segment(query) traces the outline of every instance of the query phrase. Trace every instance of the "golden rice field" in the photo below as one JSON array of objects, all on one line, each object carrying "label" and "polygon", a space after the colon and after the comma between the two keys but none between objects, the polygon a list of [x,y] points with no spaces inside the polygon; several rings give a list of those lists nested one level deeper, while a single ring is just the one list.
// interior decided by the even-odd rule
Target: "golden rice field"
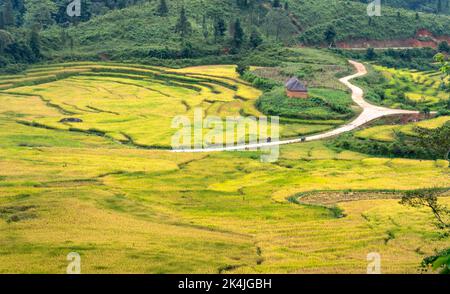
[{"label": "golden rice field", "polygon": [[[68,253],[77,251],[82,257],[82,273],[366,273],[368,252],[379,252],[382,257],[382,271],[386,273],[416,273],[421,260],[435,251],[449,246],[450,238],[436,232],[430,211],[401,206],[396,199],[372,199],[337,203],[347,216],[338,219],[328,207],[293,204],[287,199],[302,192],[317,191],[356,191],[377,190],[400,191],[433,186],[450,187],[448,162],[419,160],[377,158],[349,151],[336,151],[319,142],[282,146],[279,161],[272,163],[262,163],[258,152],[235,152],[192,154],[181,154],[160,150],[140,149],[131,144],[119,144],[128,136],[140,144],[165,146],[171,123],[161,116],[189,112],[182,99],[190,108],[207,103],[223,107],[211,107],[212,113],[238,115],[240,110],[255,111],[251,103],[260,93],[235,77],[232,66],[210,67],[176,70],[142,67],[137,71],[130,65],[108,65],[108,72],[96,64],[72,64],[66,67],[80,67],[84,72],[33,85],[21,84],[21,80],[67,69],[63,66],[36,68],[21,77],[1,77],[10,85],[0,92],[0,273],[65,273]],[[81,118],[84,122],[74,125],[58,122],[67,116]],[[450,206],[450,198],[444,197],[441,201]],[[125,72],[113,67],[130,67]],[[104,137],[88,130],[102,131]]]},{"label": "golden rice field", "polygon": [[[51,114],[19,119],[24,123],[63,130],[95,133],[123,143],[128,143],[147,148],[161,148],[170,149],[171,139],[177,129],[172,127],[172,122],[175,117],[182,115],[187,117],[192,121],[196,109],[200,108],[204,117],[211,116],[225,120],[226,117],[249,116],[259,117],[263,115],[254,107],[255,100],[261,95],[260,91],[239,79],[234,66],[202,66],[177,70],[157,67],[112,64],[70,63],[68,64],[33,68],[22,75],[0,77],[0,91],[4,84],[2,93],[3,99],[33,99],[38,98],[58,111]],[[291,137],[329,130],[336,126],[332,123],[325,122],[320,124],[314,123],[280,124],[281,137]],[[78,118],[81,122],[66,122],[64,118]],[[238,142],[247,138],[236,138]],[[215,143],[222,143],[219,137]],[[212,129],[205,128],[205,133]]]},{"label": "golden rice field", "polygon": [[372,127],[359,131],[355,133],[356,137],[364,139],[370,139],[380,141],[389,142],[394,141],[396,133],[402,133],[411,136],[415,136],[415,128],[420,127],[418,128],[435,129],[441,127],[450,121],[450,116],[442,116],[436,118],[419,122],[407,124],[402,126],[396,125],[385,125]]}]

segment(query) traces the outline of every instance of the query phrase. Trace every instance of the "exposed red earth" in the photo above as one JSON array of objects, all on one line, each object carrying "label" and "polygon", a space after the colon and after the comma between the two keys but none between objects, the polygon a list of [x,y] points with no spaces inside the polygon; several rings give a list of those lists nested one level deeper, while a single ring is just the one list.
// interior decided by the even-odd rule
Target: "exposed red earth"
[{"label": "exposed red earth", "polygon": [[337,48],[349,49],[368,48],[368,47],[377,48],[420,48],[427,47],[436,48],[440,42],[445,41],[450,42],[450,36],[435,36],[429,31],[425,29],[421,29],[416,32],[415,37],[406,39],[380,40],[376,40],[362,39],[345,41],[337,42]]}]

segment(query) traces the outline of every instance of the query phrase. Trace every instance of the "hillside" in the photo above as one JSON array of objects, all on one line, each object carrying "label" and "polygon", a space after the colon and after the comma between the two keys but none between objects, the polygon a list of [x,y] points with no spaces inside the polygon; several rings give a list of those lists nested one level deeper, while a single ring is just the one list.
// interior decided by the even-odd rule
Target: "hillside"
[{"label": "hillside", "polygon": [[[87,54],[103,52],[124,54],[128,56],[150,56],[172,58],[188,43],[193,55],[211,55],[223,53],[229,46],[235,20],[239,17],[247,41],[253,31],[258,31],[263,39],[273,42],[282,42],[286,44],[328,45],[323,33],[331,26],[336,32],[335,42],[359,39],[383,40],[404,39],[415,36],[418,30],[426,29],[437,36],[446,35],[450,30],[450,17],[421,13],[418,19],[413,11],[383,7],[383,17],[368,18],[365,4],[357,2],[314,0],[296,1],[288,0],[288,8],[274,8],[267,0],[241,7],[234,1],[202,0],[193,0],[186,4],[186,13],[192,28],[191,33],[183,40],[174,30],[178,20],[182,4],[178,1],[168,1],[168,15],[164,17],[154,15],[159,1],[135,5],[121,10],[115,10],[84,23],[71,27],[65,31],[74,39],[74,50],[70,54]],[[50,52],[57,55],[68,55],[70,50],[70,43],[61,42],[61,27],[52,27],[44,32]],[[224,37],[218,40],[214,35],[214,23],[223,18],[226,26]]]},{"label": "hillside", "polygon": [[[70,18],[65,13],[64,1],[19,1],[3,0],[0,22],[0,67],[12,64],[34,63],[45,59],[54,61],[75,60],[129,60],[143,62],[149,59],[167,60],[212,57],[203,63],[234,63],[240,58],[239,53],[249,53],[263,43],[270,44],[313,46],[327,47],[334,44],[340,47],[365,47],[369,44],[378,47],[436,46],[439,41],[450,40],[450,16],[416,12],[412,10],[383,6],[381,17],[368,17],[367,4],[359,1],[327,0],[279,1],[251,0],[192,0],[185,2],[170,0],[132,1],[84,2],[80,17]],[[229,56],[230,52],[236,59],[217,60],[216,56]],[[167,3],[167,8],[160,12],[162,2]],[[174,65],[161,61],[162,65]],[[419,32],[427,32],[423,37]]]}]

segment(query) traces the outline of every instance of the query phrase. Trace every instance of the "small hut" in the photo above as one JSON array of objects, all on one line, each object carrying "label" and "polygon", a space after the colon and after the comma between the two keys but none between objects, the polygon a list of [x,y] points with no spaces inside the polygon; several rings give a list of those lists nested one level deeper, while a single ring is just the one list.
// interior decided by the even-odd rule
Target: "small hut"
[{"label": "small hut", "polygon": [[292,77],[286,84],[286,92],[288,97],[293,98],[308,98],[308,90],[305,84],[304,84],[297,79],[298,78]]}]

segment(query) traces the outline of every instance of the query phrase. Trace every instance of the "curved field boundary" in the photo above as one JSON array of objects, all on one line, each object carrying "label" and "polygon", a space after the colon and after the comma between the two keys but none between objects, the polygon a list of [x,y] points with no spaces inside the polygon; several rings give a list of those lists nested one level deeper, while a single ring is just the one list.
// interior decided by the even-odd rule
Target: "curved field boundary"
[{"label": "curved field boundary", "polygon": [[399,110],[376,106],[364,100],[364,93],[362,89],[350,83],[350,80],[363,76],[367,74],[367,70],[363,64],[355,61],[349,60],[349,62],[356,68],[357,73],[340,79],[341,84],[342,83],[352,90],[352,98],[355,103],[363,109],[362,113],[357,118],[351,122],[336,129],[320,134],[310,136],[287,140],[263,143],[250,144],[225,147],[218,147],[199,149],[171,150],[172,152],[181,153],[219,152],[226,151],[240,151],[249,149],[264,148],[283,145],[306,142],[320,140],[332,137],[351,131],[372,121],[387,116],[402,114],[418,114],[418,111]]}]

